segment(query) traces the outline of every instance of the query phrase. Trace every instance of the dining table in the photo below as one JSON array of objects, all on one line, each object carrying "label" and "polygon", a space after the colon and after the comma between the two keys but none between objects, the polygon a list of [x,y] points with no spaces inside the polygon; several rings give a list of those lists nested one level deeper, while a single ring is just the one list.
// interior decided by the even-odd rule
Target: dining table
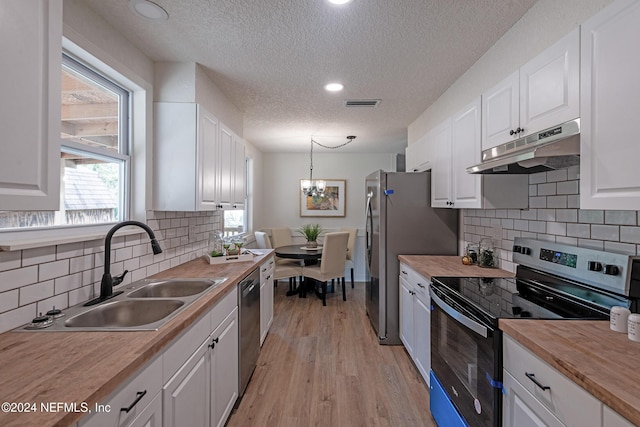
[{"label": "dining table", "polygon": [[[322,256],[322,247],[320,244],[315,248],[310,248],[303,244],[299,244],[295,245],[288,245],[275,248],[275,253],[277,257],[282,258],[300,260],[302,265],[305,266],[317,264]],[[293,290],[287,291],[286,295],[289,296],[297,295],[302,298],[305,298],[307,292],[314,292],[317,296],[321,298],[321,293],[320,295],[316,288],[316,281],[312,279],[303,277],[301,283]]]}]

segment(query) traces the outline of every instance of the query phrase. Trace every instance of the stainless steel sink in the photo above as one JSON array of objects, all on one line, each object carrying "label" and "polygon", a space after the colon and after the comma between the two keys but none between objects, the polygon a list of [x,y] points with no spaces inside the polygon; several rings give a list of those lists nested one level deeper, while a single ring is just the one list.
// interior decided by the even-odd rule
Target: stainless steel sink
[{"label": "stainless steel sink", "polygon": [[128,293],[128,297],[133,298],[166,298],[185,297],[198,294],[214,286],[221,284],[225,279],[173,279],[171,280],[152,282],[134,291]]},{"label": "stainless steel sink", "polygon": [[20,332],[33,331],[149,331],[157,330],[209,291],[226,281],[226,277],[220,278],[192,279],[194,278],[161,280],[157,279],[144,279],[119,287],[124,292],[107,301],[94,306],[86,307],[81,304],[63,311],[64,318],[51,318],[44,329],[42,324],[30,324],[15,330]]},{"label": "stainless steel sink", "polygon": [[70,318],[64,322],[66,327],[95,327],[108,328],[133,327],[150,324],[158,321],[166,317],[184,305],[184,301],[167,299],[155,300],[150,299],[144,300],[136,300],[130,299],[104,303],[83,313]]}]

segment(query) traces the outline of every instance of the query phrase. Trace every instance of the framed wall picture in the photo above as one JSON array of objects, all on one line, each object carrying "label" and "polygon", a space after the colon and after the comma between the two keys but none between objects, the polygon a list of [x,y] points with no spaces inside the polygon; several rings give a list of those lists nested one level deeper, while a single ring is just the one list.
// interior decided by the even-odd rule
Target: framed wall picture
[{"label": "framed wall picture", "polygon": [[305,217],[344,217],[346,214],[346,179],[339,180],[326,180],[326,189],[324,195],[320,196],[306,196],[300,191],[300,216]]}]

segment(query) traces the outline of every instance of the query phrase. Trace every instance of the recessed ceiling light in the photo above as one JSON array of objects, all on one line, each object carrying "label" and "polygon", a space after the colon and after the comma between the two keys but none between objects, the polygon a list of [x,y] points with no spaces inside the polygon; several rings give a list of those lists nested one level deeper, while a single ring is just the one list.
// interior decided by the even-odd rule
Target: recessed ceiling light
[{"label": "recessed ceiling light", "polygon": [[148,0],[129,0],[129,8],[135,13],[139,16],[143,18],[148,20],[159,21],[164,21],[168,20],[169,16],[165,9],[155,3]]},{"label": "recessed ceiling light", "polygon": [[328,0],[330,3],[338,5],[342,5],[350,2],[352,0]]},{"label": "recessed ceiling light", "polygon": [[324,86],[325,90],[332,92],[337,92],[343,90],[344,86],[340,83],[330,83]]}]

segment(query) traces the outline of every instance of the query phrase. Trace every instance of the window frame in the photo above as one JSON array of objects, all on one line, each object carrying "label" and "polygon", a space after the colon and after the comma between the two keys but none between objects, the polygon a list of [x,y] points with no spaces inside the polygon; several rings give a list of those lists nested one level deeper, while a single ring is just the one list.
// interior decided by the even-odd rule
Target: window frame
[{"label": "window frame", "polygon": [[92,224],[72,225],[64,225],[47,228],[54,228],[74,226],[81,227],[106,225],[130,219],[131,205],[131,178],[132,160],[130,154],[132,150],[131,143],[132,130],[131,115],[133,94],[131,90],[116,82],[115,79],[78,58],[63,48],[62,57],[62,68],[66,67],[117,94],[120,98],[118,116],[118,148],[116,152],[63,139],[60,140],[61,151],[73,152],[81,154],[89,153],[94,158],[109,161],[115,160],[122,163],[119,182],[119,217],[116,221]]},{"label": "window frame", "polygon": [[[136,183],[141,177],[134,178],[134,168],[146,158],[147,133],[146,128],[134,132],[135,122],[145,123],[147,113],[145,105],[151,101],[150,97],[151,85],[136,77],[131,78],[124,75],[121,71],[100,59],[100,55],[84,48],[63,36],[61,57],[67,56],[85,67],[93,73],[127,93],[127,102],[119,103],[126,109],[125,120],[120,120],[119,127],[125,126],[127,130],[119,129],[119,135],[125,136],[128,159],[128,165],[124,167],[124,176],[120,184],[126,186],[126,192],[121,192],[121,197],[125,198],[122,202],[122,218],[145,220],[146,203],[133,205],[134,191],[142,193],[135,197],[146,199],[145,183]],[[49,246],[53,244],[61,244],[103,239],[105,234],[117,221],[94,224],[67,224],[48,227],[9,229],[0,230],[0,251],[14,251]],[[63,141],[59,134],[61,145],[58,155],[63,152],[63,145],[72,150],[79,149],[96,157],[96,153],[89,145],[78,144],[72,141]],[[124,228],[118,234],[140,234],[139,228],[132,229]],[[121,161],[120,153],[111,152],[107,157]],[[135,150],[140,161],[132,156]],[[141,116],[134,119],[134,113]],[[134,137],[140,141],[135,142]]]}]

